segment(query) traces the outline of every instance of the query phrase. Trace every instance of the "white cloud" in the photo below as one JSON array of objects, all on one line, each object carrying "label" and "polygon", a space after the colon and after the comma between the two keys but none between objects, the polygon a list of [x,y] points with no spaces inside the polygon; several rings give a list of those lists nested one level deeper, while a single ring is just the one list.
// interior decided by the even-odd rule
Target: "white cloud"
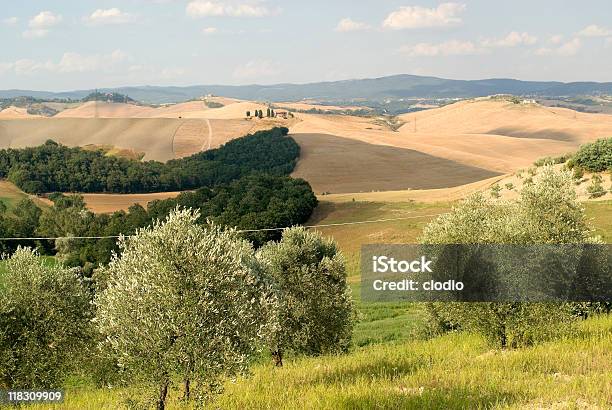
[{"label": "white cloud", "polygon": [[537,42],[537,38],[533,36],[526,32],[521,33],[519,32],[513,31],[505,37],[501,39],[489,39],[483,40],[481,44],[485,47],[501,48],[522,46],[523,45],[532,45]]},{"label": "white cloud", "polygon": [[115,65],[128,59],[129,56],[124,52],[120,50],[116,50],[111,53],[103,55],[99,54],[89,55],[82,55],[78,53],[74,53],[68,52],[63,55],[59,63],[55,67],[55,71],[62,73],[83,72],[92,72],[100,70],[107,70],[115,66]]},{"label": "white cloud", "polygon": [[557,35],[553,35],[549,38],[549,42],[556,45],[561,43],[563,41],[564,37],[564,36],[559,34]]},{"label": "white cloud", "polygon": [[193,0],[187,4],[186,11],[187,15],[195,18],[200,17],[218,17],[222,16],[239,17],[266,17],[273,12],[260,1],[248,1],[240,3],[217,0]]},{"label": "white cloud", "polygon": [[342,18],[339,22],[334,31],[341,32],[347,32],[365,30],[369,28],[369,25],[365,23],[352,20],[351,18]]},{"label": "white cloud", "polygon": [[559,56],[566,57],[575,56],[581,48],[582,44],[581,39],[575,38],[557,47],[553,48],[541,48],[536,50],[536,54],[542,56]]},{"label": "white cloud", "polygon": [[205,34],[214,34],[218,32],[218,29],[215,27],[207,27],[202,30],[202,32]]},{"label": "white cloud", "polygon": [[465,41],[451,40],[446,42],[438,44],[425,43],[421,43],[411,46],[404,46],[399,50],[411,56],[424,56],[428,57],[462,55],[470,55],[479,54],[484,51],[478,47],[471,41]]},{"label": "white cloud", "polygon": [[405,6],[389,14],[383,23],[383,27],[393,29],[408,29],[432,27],[442,27],[460,24],[462,21],[460,14],[464,12],[466,8],[464,4],[448,2],[440,4],[437,8],[428,8],[417,6]]},{"label": "white cloud", "polygon": [[88,23],[94,25],[104,25],[123,24],[132,21],[132,17],[130,14],[123,12],[117,8],[112,8],[108,9],[97,9],[90,15],[83,18]]},{"label": "white cloud", "polygon": [[606,37],[612,35],[612,30],[596,25],[589,25],[579,32],[578,35],[584,37]]},{"label": "white cloud", "polygon": [[235,69],[233,74],[235,78],[243,80],[258,80],[262,78],[278,76],[282,71],[279,66],[275,63],[263,60],[253,60]]},{"label": "white cloud", "polygon": [[23,32],[23,38],[40,38],[44,37],[49,33],[49,29],[59,24],[62,20],[62,16],[53,13],[49,11],[43,11],[38,14],[30,19],[29,24],[28,22],[29,29]]},{"label": "white cloud", "polygon": [[105,71],[110,71],[129,59],[129,55],[121,50],[116,50],[108,54],[101,54],[83,55],[78,53],[70,52],[65,52],[57,63],[50,60],[41,62],[29,59],[20,59],[13,63],[5,64],[8,70],[12,70],[19,75],[29,75],[44,71],[59,73],[96,72]]},{"label": "white cloud", "polygon": [[20,20],[16,17],[8,17],[6,18],[5,18],[1,21],[6,25],[16,25],[19,21]]}]

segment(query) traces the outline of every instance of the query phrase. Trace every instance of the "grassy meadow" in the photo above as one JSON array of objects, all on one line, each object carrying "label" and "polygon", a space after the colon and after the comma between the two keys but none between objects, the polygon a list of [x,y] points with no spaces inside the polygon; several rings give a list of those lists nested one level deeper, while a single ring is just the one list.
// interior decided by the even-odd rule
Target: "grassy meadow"
[{"label": "grassy meadow", "polygon": [[[360,300],[358,255],[361,244],[376,242],[415,242],[423,228],[434,216],[450,209],[451,203],[422,204],[418,203],[375,203],[363,202],[331,203],[323,201],[311,220],[311,224],[335,224],[356,221],[410,217],[414,219],[360,225],[323,227],[318,229],[338,242],[349,262],[351,287],[360,315],[360,321],[356,328],[351,351],[348,355],[311,358],[289,357],[282,369],[273,367],[267,354],[263,355],[253,367],[251,377],[226,382],[224,393],[209,404],[210,408],[278,409],[311,408],[331,409],[400,408],[456,409],[475,408],[520,409],[606,409],[612,405],[612,316],[593,317],[579,323],[566,337],[531,347],[504,351],[492,347],[480,336],[467,333],[453,333],[427,340],[419,336],[425,315],[419,304],[384,303],[364,303]],[[111,409],[127,407],[128,399],[138,397],[141,390],[134,387],[97,388],[84,376],[68,381],[65,402],[57,409]],[[612,238],[612,204],[608,202],[586,202],[586,211],[598,233],[609,243]],[[176,388],[170,392],[168,407],[174,409],[192,408],[180,400],[182,393]]]},{"label": "grassy meadow", "polygon": [[[318,408],[325,409],[408,408],[447,409],[489,408],[504,409],[605,409],[612,405],[612,316],[592,318],[580,323],[571,336],[533,347],[506,351],[492,349],[480,336],[464,333],[450,334],[427,341],[407,340],[369,346],[343,356],[316,358],[300,358],[288,361],[284,368],[278,369],[267,363],[255,365],[251,377],[226,382],[224,393],[210,404],[210,408],[277,409]],[[136,392],[134,388],[98,389],[76,384],[66,392],[66,400],[58,409],[113,409],[123,406]],[[172,390],[167,407],[178,409],[193,408],[180,401],[181,392]]]}]

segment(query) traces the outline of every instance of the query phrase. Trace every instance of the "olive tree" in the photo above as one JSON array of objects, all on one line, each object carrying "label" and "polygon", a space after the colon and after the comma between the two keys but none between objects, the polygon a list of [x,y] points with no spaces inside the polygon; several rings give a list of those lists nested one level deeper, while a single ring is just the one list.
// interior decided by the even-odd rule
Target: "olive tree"
[{"label": "olive tree", "polygon": [[175,209],[163,222],[157,221],[153,226],[139,230],[134,237],[120,239],[121,256],[114,256],[104,274],[107,278],[106,287],[95,300],[98,311],[96,320],[100,330],[118,358],[118,364],[127,378],[147,383],[156,389],[156,407],[164,409],[168,390],[177,376],[184,380],[185,398],[203,399],[218,388],[222,377],[245,372],[250,358],[258,349],[266,335],[273,331],[273,314],[275,304],[270,282],[257,259],[250,243],[238,237],[237,232],[214,226],[198,225],[199,212]]},{"label": "olive tree", "polygon": [[77,359],[85,353],[92,339],[91,324],[92,312],[90,293],[74,269],[68,269],[59,264],[47,264],[32,250],[20,247],[10,258],[6,259],[4,272],[0,272],[0,387],[11,388],[43,388],[58,387],[64,377],[73,369]]},{"label": "olive tree", "polygon": [[[572,176],[568,171],[558,171],[548,166],[534,179],[534,183],[523,187],[518,200],[502,202],[489,200],[481,193],[474,194],[455,207],[450,213],[441,216],[425,227],[421,240],[425,244],[515,244],[519,245],[538,244],[572,244],[597,242],[590,236],[590,230],[582,207],[576,198]],[[447,328],[462,328],[478,331],[504,348],[533,342],[553,335],[574,318],[571,304],[545,303],[430,303],[428,307],[432,320]]]},{"label": "olive tree", "polygon": [[267,244],[259,252],[258,256],[266,265],[274,280],[278,296],[279,307],[277,312],[279,326],[274,334],[270,345],[275,364],[282,367],[283,351],[291,350],[296,353],[312,355],[343,352],[349,347],[355,320],[354,306],[346,280],[346,271],[344,259],[333,240],[324,239],[320,234],[301,227],[285,229],[281,241]]}]

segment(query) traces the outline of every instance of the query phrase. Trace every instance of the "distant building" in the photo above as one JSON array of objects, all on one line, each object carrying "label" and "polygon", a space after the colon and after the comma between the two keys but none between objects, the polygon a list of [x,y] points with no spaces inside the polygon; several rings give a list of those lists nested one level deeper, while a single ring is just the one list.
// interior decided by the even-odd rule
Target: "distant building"
[{"label": "distant building", "polygon": [[275,111],[275,116],[278,117],[283,117],[281,118],[287,119],[289,115],[287,111]]}]

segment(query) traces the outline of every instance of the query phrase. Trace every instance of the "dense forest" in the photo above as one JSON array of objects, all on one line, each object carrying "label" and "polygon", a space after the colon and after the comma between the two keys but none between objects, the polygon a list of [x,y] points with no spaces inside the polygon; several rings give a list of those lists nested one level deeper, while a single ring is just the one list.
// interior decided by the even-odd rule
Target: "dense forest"
[{"label": "dense forest", "polygon": [[288,128],[275,128],[233,140],[219,148],[164,163],[153,161],[138,161],[105,155],[102,151],[89,151],[78,147],[70,148],[49,140],[42,146],[31,148],[0,150],[0,178],[6,178],[26,192],[37,194],[48,192],[121,193],[140,193],[187,190],[224,184],[254,172],[265,172],[272,175],[286,175],[292,171],[299,156],[299,147],[295,141],[287,136]]}]

